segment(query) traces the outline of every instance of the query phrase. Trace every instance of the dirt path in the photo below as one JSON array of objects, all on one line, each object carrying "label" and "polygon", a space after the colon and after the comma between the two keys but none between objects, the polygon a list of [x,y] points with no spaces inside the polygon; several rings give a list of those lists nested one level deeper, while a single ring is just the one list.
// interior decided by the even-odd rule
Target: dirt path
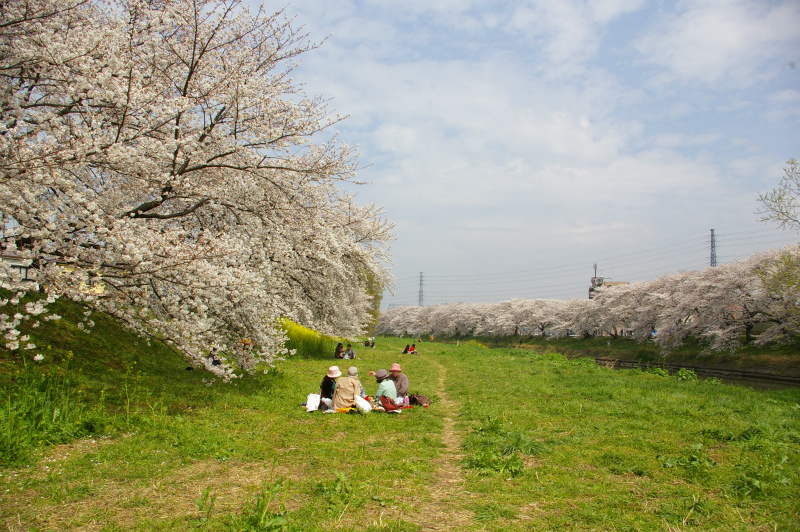
[{"label": "dirt path", "polygon": [[437,471],[433,480],[429,486],[430,500],[420,504],[418,512],[411,521],[422,526],[422,531],[446,531],[467,529],[472,520],[473,514],[468,510],[470,495],[464,489],[464,479],[460,463],[463,456],[460,447],[464,435],[456,429],[454,419],[458,413],[458,405],[448,397],[445,387],[446,368],[436,361],[428,358],[431,367],[436,368],[439,374],[437,393],[439,402],[431,407],[441,409],[445,414],[442,432],[442,440],[445,445],[445,449],[439,459],[435,461]]}]

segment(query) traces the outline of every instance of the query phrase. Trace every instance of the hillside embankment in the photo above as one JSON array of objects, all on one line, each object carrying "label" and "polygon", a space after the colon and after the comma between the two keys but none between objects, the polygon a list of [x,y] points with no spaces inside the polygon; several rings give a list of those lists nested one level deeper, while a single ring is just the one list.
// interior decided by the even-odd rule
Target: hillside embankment
[{"label": "hillside embankment", "polygon": [[714,377],[729,381],[760,386],[789,386],[800,387],[800,342],[762,347],[746,345],[736,352],[716,352],[705,350],[703,346],[694,339],[688,340],[684,346],[669,352],[660,351],[658,347],[651,343],[640,344],[628,338],[612,338],[608,337],[587,339],[569,338],[546,339],[539,337],[530,338],[517,336],[502,338],[461,338],[435,339],[449,343],[463,342],[471,339],[490,348],[508,348],[523,349],[535,352],[558,352],[569,358],[592,357],[601,365],[615,369],[661,367],[671,372],[684,368],[694,370],[700,377]]}]

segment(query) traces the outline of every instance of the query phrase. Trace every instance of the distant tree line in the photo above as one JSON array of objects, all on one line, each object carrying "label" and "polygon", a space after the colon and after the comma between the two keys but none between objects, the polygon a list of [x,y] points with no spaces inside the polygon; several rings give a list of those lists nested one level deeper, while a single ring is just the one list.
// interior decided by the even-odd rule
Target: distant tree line
[{"label": "distant tree line", "polygon": [[609,335],[614,337],[625,336],[641,342],[651,339],[664,350],[681,346],[688,337],[698,337],[710,351],[734,351],[745,343],[761,345],[777,341],[789,341],[800,332],[800,285],[781,281],[788,269],[796,268],[800,255],[800,247],[793,246],[753,255],[746,259],[716,267],[665,275],[654,280],[597,289],[592,299],[555,300],[549,299],[528,300],[518,299],[496,303],[460,303],[423,307],[409,306],[393,308],[383,312],[378,327],[379,334],[416,337],[439,336],[480,336],[501,337],[514,335],[556,337],[571,335],[587,338]]}]

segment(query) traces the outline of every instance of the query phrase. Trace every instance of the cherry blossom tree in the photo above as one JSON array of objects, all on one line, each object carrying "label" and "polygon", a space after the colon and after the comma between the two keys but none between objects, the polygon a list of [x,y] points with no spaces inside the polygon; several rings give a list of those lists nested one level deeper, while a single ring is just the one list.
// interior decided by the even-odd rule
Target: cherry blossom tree
[{"label": "cherry blossom tree", "polygon": [[763,344],[777,340],[791,339],[795,335],[800,334],[800,246],[790,248],[769,254],[764,262],[757,266],[757,273],[764,287],[764,293],[766,301],[765,307],[762,312],[769,326],[759,337],[758,342]]},{"label": "cherry blossom tree", "polygon": [[754,255],[743,260],[696,272],[682,272],[666,275],[650,281],[598,289],[593,299],[551,300],[512,300],[492,304],[462,303],[429,307],[401,307],[384,311],[378,330],[385,334],[420,334],[494,336],[510,336],[523,330],[555,337],[565,336],[568,331],[585,338],[606,334],[619,335],[622,331],[638,342],[653,341],[666,352],[681,346],[689,336],[699,338],[708,350],[735,351],[745,344],[762,345],[776,341],[791,341],[800,331],[800,283],[796,282],[796,269],[800,261],[800,249],[792,246]]},{"label": "cherry blossom tree", "polygon": [[[763,206],[759,212],[762,216],[761,221],[777,223],[781,227],[800,231],[800,164],[795,158],[788,160],[784,169],[784,175],[777,188],[758,197]],[[800,264],[797,259],[796,253],[784,252],[778,257],[774,257],[760,271],[762,281],[771,296],[780,300],[787,296],[798,302],[797,295],[800,290]],[[799,315],[798,305],[794,305],[795,316]]]},{"label": "cherry blossom tree", "polygon": [[[369,321],[370,289],[389,284],[386,249],[392,227],[379,206],[360,204],[339,185],[354,180],[359,166],[357,153],[328,132],[343,117],[331,115],[325,98],[308,96],[291,77],[299,57],[317,46],[282,13],[250,12],[237,0],[39,0],[8,0],[1,3],[2,21],[0,28],[0,207],[4,220],[4,251],[32,261],[52,297],[65,296],[121,319],[138,332],[169,343],[195,363],[229,380],[237,367],[251,373],[260,362],[271,363],[286,352],[279,318],[286,317],[326,333],[345,335],[360,333]],[[215,346],[223,356],[223,365],[213,367],[206,355]],[[16,281],[7,270],[6,282]]]}]

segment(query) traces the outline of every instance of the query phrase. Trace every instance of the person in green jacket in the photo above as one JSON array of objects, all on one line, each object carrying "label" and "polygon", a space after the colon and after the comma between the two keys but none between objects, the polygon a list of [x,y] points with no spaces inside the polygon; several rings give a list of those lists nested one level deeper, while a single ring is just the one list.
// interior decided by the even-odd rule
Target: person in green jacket
[{"label": "person in green jacket", "polygon": [[388,397],[395,403],[397,399],[397,392],[393,381],[389,377],[389,373],[384,369],[379,369],[374,375],[378,384],[377,390],[375,394],[375,398],[376,402],[379,402],[379,397],[384,396]]}]

